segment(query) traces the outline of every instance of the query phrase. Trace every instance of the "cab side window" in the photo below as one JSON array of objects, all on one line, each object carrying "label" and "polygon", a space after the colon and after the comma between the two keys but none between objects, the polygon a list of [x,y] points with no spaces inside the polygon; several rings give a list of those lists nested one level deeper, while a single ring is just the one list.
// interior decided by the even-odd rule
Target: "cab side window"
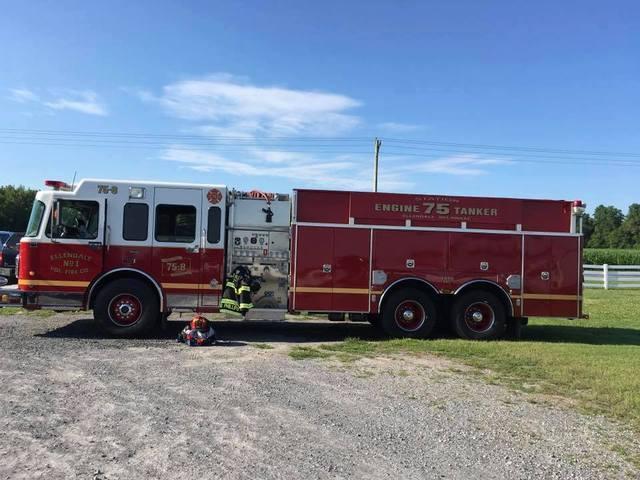
[{"label": "cab side window", "polygon": [[221,232],[221,211],[220,207],[210,207],[208,211],[207,239],[208,243],[216,243],[220,242]]},{"label": "cab side window", "polygon": [[186,243],[190,243],[194,241],[196,237],[196,207],[188,205],[173,205],[161,204],[156,206],[155,237],[156,241],[161,242]]},{"label": "cab side window", "polygon": [[148,237],[149,211],[149,205],[142,203],[126,203],[123,212],[123,227],[122,231],[123,239],[129,241],[145,241]]},{"label": "cab side window", "polygon": [[[92,201],[66,200],[58,200],[58,207],[53,210],[54,238],[79,239],[96,239],[98,235],[99,215],[99,206],[98,202]],[[46,229],[45,234],[50,237],[52,221],[50,216]]]}]

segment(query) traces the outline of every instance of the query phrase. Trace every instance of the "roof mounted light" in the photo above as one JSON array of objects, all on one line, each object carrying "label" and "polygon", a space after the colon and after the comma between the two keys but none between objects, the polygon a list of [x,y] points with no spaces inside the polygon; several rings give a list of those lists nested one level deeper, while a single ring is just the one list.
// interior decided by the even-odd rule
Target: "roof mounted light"
[{"label": "roof mounted light", "polygon": [[580,200],[574,200],[572,204],[572,209],[574,214],[580,216],[584,214],[587,205]]},{"label": "roof mounted light", "polygon": [[63,181],[51,180],[45,180],[45,186],[51,187],[56,191],[69,191],[72,189],[71,188],[67,183]]},{"label": "roof mounted light", "polygon": [[145,190],[143,187],[130,187],[129,190],[129,198],[132,199],[142,199],[144,198]]}]

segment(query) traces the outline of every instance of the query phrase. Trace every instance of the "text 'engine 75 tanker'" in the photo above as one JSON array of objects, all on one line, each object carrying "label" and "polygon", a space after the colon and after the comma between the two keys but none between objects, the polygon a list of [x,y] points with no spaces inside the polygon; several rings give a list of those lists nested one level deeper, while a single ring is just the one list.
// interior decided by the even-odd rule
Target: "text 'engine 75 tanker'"
[{"label": "text 'engine 75 tanker'", "polygon": [[579,201],[563,201],[297,189],[290,194],[236,191],[225,186],[133,181],[83,180],[73,190],[62,182],[46,181],[54,189],[37,192],[26,234],[20,245],[19,286],[24,308],[93,309],[96,320],[112,335],[134,335],[153,329],[173,311],[216,312],[233,302],[240,302],[240,311],[249,319],[283,320],[285,313],[308,312],[328,314],[331,320],[368,320],[393,336],[428,338],[438,323],[450,323],[460,337],[472,339],[500,338],[511,327],[515,331],[531,316],[582,318],[582,216],[585,206]]}]

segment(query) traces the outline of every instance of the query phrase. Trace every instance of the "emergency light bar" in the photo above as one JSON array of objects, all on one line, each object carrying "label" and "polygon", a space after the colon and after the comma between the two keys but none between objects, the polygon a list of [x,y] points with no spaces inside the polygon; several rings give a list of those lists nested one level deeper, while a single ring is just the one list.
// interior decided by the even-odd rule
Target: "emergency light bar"
[{"label": "emergency light bar", "polygon": [[51,187],[56,191],[71,191],[71,187],[65,182],[64,181],[50,180],[45,180],[45,186]]},{"label": "emergency light bar", "polygon": [[577,215],[581,215],[584,214],[587,205],[580,200],[574,200],[572,204],[573,209],[573,213]]}]

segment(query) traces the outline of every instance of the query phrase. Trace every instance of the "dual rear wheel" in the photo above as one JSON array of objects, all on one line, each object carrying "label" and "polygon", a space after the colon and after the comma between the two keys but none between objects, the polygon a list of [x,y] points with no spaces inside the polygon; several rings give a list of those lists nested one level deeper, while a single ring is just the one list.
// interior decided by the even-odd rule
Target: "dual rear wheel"
[{"label": "dual rear wheel", "polygon": [[[416,288],[404,288],[391,293],[382,307],[379,323],[383,330],[392,337],[429,338],[433,333],[441,317],[446,317],[443,309],[438,307],[433,297],[424,291]],[[483,290],[473,290],[462,294],[454,300],[450,307],[449,314],[452,326],[456,334],[461,338],[477,340],[488,340],[500,338],[505,334],[507,318],[507,312],[504,305],[498,297],[491,292]]]}]

